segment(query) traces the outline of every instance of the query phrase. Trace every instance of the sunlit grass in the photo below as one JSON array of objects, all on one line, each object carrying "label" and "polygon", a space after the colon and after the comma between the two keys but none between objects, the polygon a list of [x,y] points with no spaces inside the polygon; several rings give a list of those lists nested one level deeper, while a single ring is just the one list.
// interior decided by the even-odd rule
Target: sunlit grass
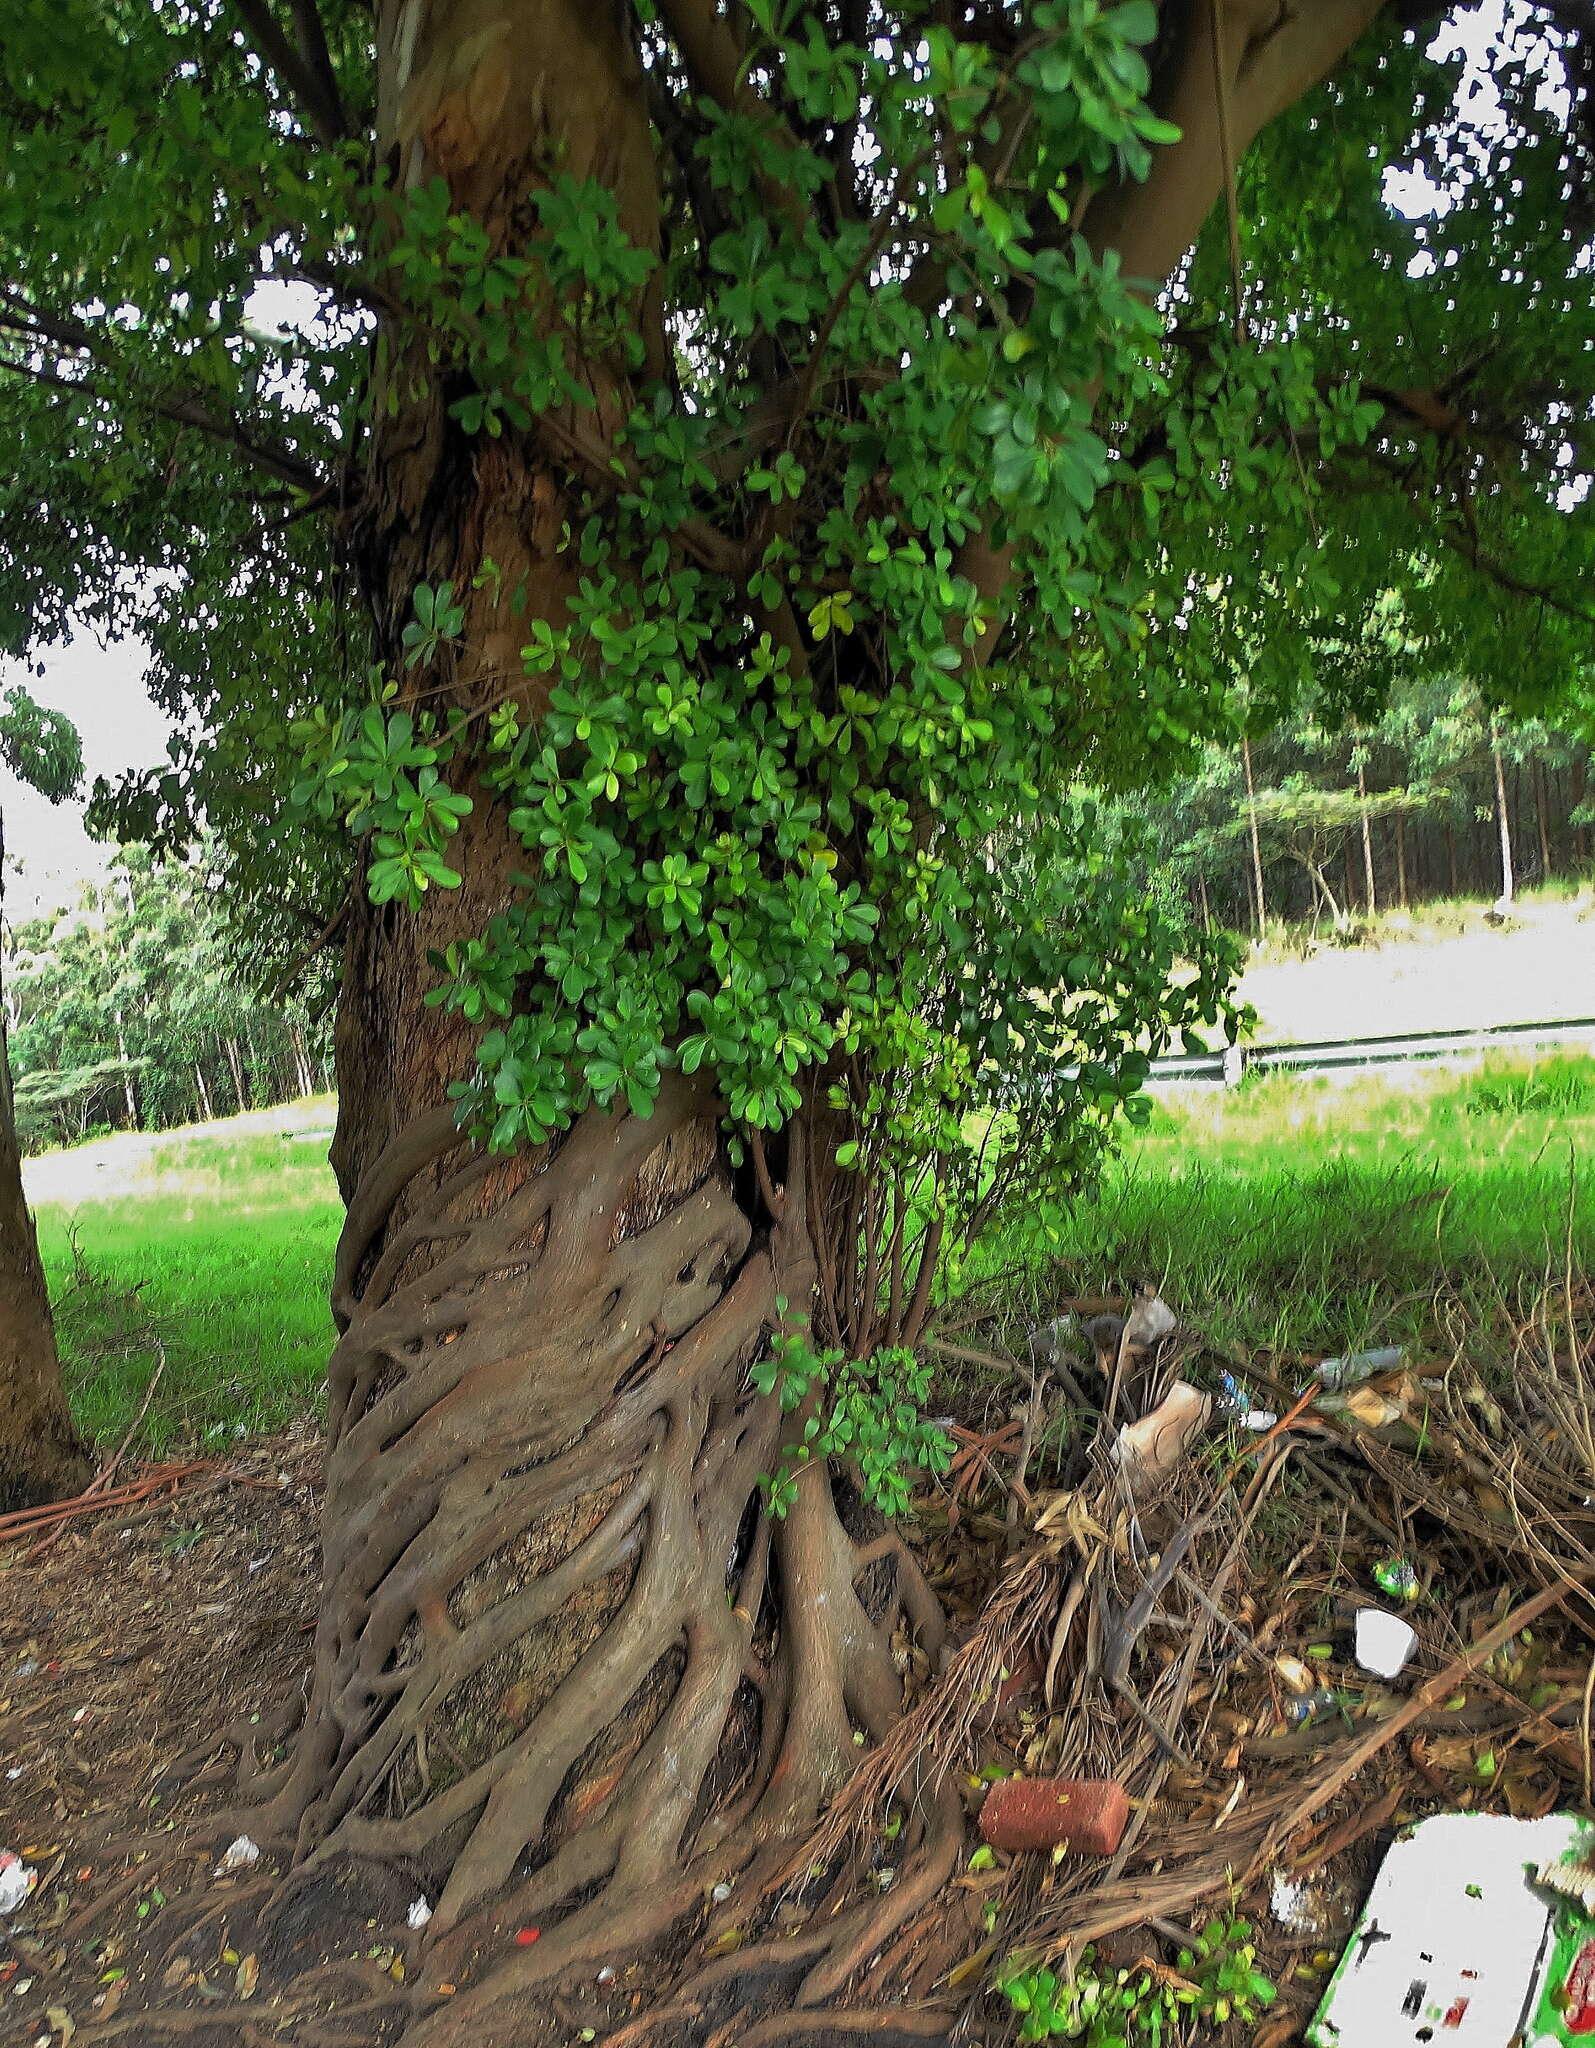
[{"label": "sunlit grass", "polygon": [[[990,1282],[1014,1339],[1073,1295],[1116,1294],[1138,1276],[1157,1280],[1172,1303],[1220,1346],[1331,1351],[1435,1336],[1439,1303],[1524,1301],[1562,1268],[1570,1225],[1580,1261],[1595,1245],[1595,1204],[1579,1162],[1595,1177],[1595,1058],[1563,1056],[1533,1062],[1499,1060],[1467,1075],[1429,1068],[1335,1080],[1266,1075],[1233,1091],[1167,1091],[1092,1198],[1036,1204],[1001,1220],[956,1278],[959,1288]],[[162,1349],[167,1364],[141,1440],[157,1448],[276,1428],[318,1404],[332,1339],[326,1293],[341,1210],[320,1138],[306,1143],[248,1121],[237,1134],[175,1134],[149,1142],[131,1167],[109,1152],[43,1162],[42,1185],[71,1188],[73,1199],[43,1198],[37,1210],[75,1411],[100,1442],[114,1442],[135,1414]],[[331,1104],[306,1105],[299,1127],[331,1124]]]},{"label": "sunlit grass", "polygon": [[1423,1068],[1347,1080],[1267,1075],[1234,1091],[1168,1092],[1093,1197],[1035,1205],[1004,1219],[969,1264],[965,1285],[1003,1273],[1017,1321],[1051,1315],[1069,1295],[1118,1294],[1133,1278],[1150,1278],[1221,1347],[1331,1350],[1433,1337],[1444,1300],[1522,1299],[1563,1269],[1571,1229],[1575,1260],[1587,1263],[1595,1240],[1595,1196],[1585,1184],[1580,1160],[1595,1174],[1595,1060],[1579,1054],[1529,1062],[1493,1061],[1469,1075]]},{"label": "sunlit grass", "polygon": [[83,1428],[99,1442],[111,1442],[130,1424],[163,1352],[166,1364],[140,1440],[151,1448],[278,1428],[318,1400],[333,1336],[326,1298],[341,1208],[325,1155],[326,1144],[268,1131],[237,1138],[173,1136],[157,1141],[116,1192],[69,1202],[41,1200],[36,1213],[73,1408]]}]

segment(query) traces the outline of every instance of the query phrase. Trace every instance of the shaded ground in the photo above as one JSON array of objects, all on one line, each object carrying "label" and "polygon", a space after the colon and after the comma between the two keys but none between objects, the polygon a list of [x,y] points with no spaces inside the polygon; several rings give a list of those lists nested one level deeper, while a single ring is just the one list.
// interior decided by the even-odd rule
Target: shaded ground
[{"label": "shaded ground", "polygon": [[[238,2011],[240,1993],[259,1998],[259,2020],[189,2033],[201,2048],[275,2043],[283,1985],[306,1966],[348,1978],[327,1992],[328,2013],[350,2011],[405,1971],[404,1877],[371,1873],[355,1895],[313,1898],[264,1930],[253,1918],[280,1858],[227,1878],[213,1874],[222,1836],[188,1837],[186,1823],[224,1792],[180,1796],[181,1823],[166,1818],[165,1773],[210,1734],[282,1697],[303,1669],[315,1596],[318,1441],[308,1429],[246,1446],[231,1463],[151,1505],[80,1522],[39,1553],[16,1541],[0,1548],[0,1846],[18,1848],[44,1879],[24,1911],[0,1924],[0,2043],[61,2048],[77,2034],[143,2044],[156,2038],[135,2015],[146,2000],[202,2018],[207,1999]],[[1203,2039],[1285,2048],[1305,2022],[1395,1824],[1432,1806],[1475,1803],[1466,1783],[1476,1749],[1521,1759],[1530,1775],[1506,1788],[1509,1811],[1547,1804],[1579,1769],[1577,1752],[1555,1764],[1532,1723],[1502,1746],[1497,1713],[1512,1721],[1513,1692],[1495,1684],[1490,1736],[1439,1733],[1449,1716],[1429,1716],[1416,1746],[1399,1744],[1293,1835],[1287,1868],[1329,1857],[1331,1877],[1306,1902],[1311,1922],[1286,1929],[1269,1915],[1270,1873],[1260,1874],[1236,1903],[1259,1922],[1260,1963],[1283,1993],[1263,2029],[1218,2030]],[[1352,1724],[1287,1733],[1268,1703],[1279,1681],[1240,1662],[1201,1680],[1186,1727],[1196,1763],[1174,1771],[1157,1797],[1149,1837],[1222,1843],[1233,1829],[1243,1865],[1249,1803],[1292,1757],[1303,1778]],[[961,2044],[1009,2042],[1015,2022],[978,1985],[1000,1949],[988,1946],[1032,1896],[1042,1860],[985,1855],[975,1854],[937,1902],[900,1965],[926,1988],[982,1956],[964,1980],[965,2015],[951,2038]],[[1341,1633],[1340,1606],[1380,1547],[1356,1540],[1343,1515],[1314,1529],[1299,1499],[1291,1510],[1293,1566],[1278,1586],[1254,1585],[1232,1608],[1242,1628],[1274,1649]],[[921,1503],[920,1532],[961,1640],[977,1632],[1010,1552],[999,1500],[964,1482]],[[528,2048],[606,2037],[652,2003],[654,1973],[646,1959],[516,2022],[502,2043]],[[1034,1668],[1016,1671],[973,1756],[990,1777],[1037,1761],[1048,1739]],[[1207,1909],[1196,1905],[1172,1922],[1126,1928],[1101,1944],[1097,1966],[1172,1969],[1184,1933]],[[1465,1635],[1460,1617],[1425,1608],[1423,1667],[1434,1670]],[[403,2017],[398,2007],[372,2014],[361,2041],[391,2041]],[[667,2023],[646,2039],[675,2048],[699,2037]],[[1360,1691],[1354,1669],[1338,1663],[1322,1675]],[[1581,1669],[1539,1671],[1577,1690]],[[472,2035],[482,2048],[501,2048],[497,2033]]]},{"label": "shaded ground", "polygon": [[[1282,1990],[1263,2026],[1199,2028],[1190,2038],[1231,2048],[1281,2048],[1298,2038],[1393,1829],[1442,1806],[1536,1814],[1587,1796],[1590,1605],[1546,1615],[1467,1669],[1457,1666],[1534,1587],[1595,1578],[1595,1512],[1587,1494],[1595,1395],[1595,1295],[1570,1256],[1548,1287],[1478,1303],[1444,1288],[1426,1299],[1413,1357],[1358,1393],[1359,1408],[1307,1414],[1288,1438],[1217,1427],[1172,1488],[1133,1514],[1082,1462],[1092,1419],[1048,1391],[1021,1481],[1025,1343],[1010,1271],[951,1311],[935,1405],[958,1423],[958,1464],[920,1496],[910,1534],[951,1617],[957,1657],[981,1649],[970,1683],[908,1663],[906,1704],[960,1731],[939,1745],[963,1790],[970,1834],[953,1875],[869,1964],[859,1996],[870,2015],[942,2013],[958,2048],[1011,2043],[1017,2022],[989,1987],[992,1970],[1034,1941],[1055,1957],[1076,1938],[1099,1942],[1093,1967],[1176,1974],[1182,1946],[1209,1911],[1239,1911],[1259,1924],[1259,1966]],[[0,1918],[0,2044],[218,2048],[391,2048],[420,1959],[403,1923],[417,1880],[367,1869],[258,1923],[285,1859],[218,1878],[216,1858],[239,1824],[192,1833],[227,1795],[227,1772],[173,1800],[165,1786],[174,1762],[290,1694],[305,1669],[316,1590],[319,1424],[226,1443],[211,1468],[168,1497],[87,1517],[43,1549],[0,1540],[0,1848],[19,1849],[44,1880],[22,1911]],[[643,2025],[710,1924],[708,1906],[669,1955],[622,1957],[531,2012],[460,2022],[461,2048],[561,2048],[586,2036],[639,2048],[732,2048],[723,2026]],[[1013,1772],[1119,1776],[1145,1821],[1118,1865],[981,1852],[973,1822],[987,1782]],[[1234,1369],[1254,1400],[1286,1412],[1316,1356],[1183,1326],[1165,1363],[1210,1387]],[[1416,1564],[1418,1654],[1394,1690],[1359,1672],[1349,1642],[1352,1609],[1379,1599],[1377,1571],[1400,1554]],[[837,1849],[855,1896],[899,1881],[901,1815],[867,1794],[855,1802]],[[1155,1557],[1184,1529],[1194,1582],[1164,1584],[1141,1614],[1128,1653],[1140,1703],[1104,1689],[1102,1649],[1124,1630]],[[1335,1880],[1295,1927],[1270,1915],[1275,1875],[1311,1876],[1322,1860]],[[726,1907],[753,1940],[803,1922],[798,1901],[773,1894]],[[1344,1249],[1393,1236],[1393,1219],[1362,1214]],[[1311,1724],[1293,1725],[1298,1689],[1327,1693]],[[1178,1755],[1160,1755],[1146,1710],[1176,1735]],[[1404,1719],[1410,1684],[1439,1686]],[[1049,1713],[1039,1683],[1050,1656],[1057,1680]],[[1102,1385],[1077,1355],[1089,1407]],[[1088,1316],[1111,1303],[1047,1300]]]},{"label": "shaded ground", "polygon": [[319,1440],[309,1426],[287,1437],[244,1445],[219,1472],[194,1479],[166,1500],[80,1522],[39,1552],[18,1541],[0,1548],[0,1847],[17,1848],[45,1879],[33,1901],[0,1931],[0,2041],[62,2040],[46,2017],[52,2008],[85,2027],[119,2002],[118,1976],[159,1923],[158,1869],[114,1895],[111,1886],[129,1863],[123,1848],[163,1830],[159,1779],[192,1743],[280,1696],[304,1664],[315,1599]]}]

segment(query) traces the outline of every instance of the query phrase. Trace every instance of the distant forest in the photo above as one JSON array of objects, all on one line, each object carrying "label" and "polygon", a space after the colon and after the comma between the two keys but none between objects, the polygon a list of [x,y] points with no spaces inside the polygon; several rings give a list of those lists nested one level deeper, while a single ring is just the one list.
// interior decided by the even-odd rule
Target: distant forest
[{"label": "distant forest", "polygon": [[86,886],[69,912],[6,925],[4,996],[20,1140],[27,1151],[75,1141],[112,1129],[157,1129],[225,1116],[331,1088],[330,1033],[319,1007],[300,994],[275,999],[257,992],[270,973],[249,954],[226,914],[221,882],[211,861],[157,864],[141,849],[124,849],[105,884]]},{"label": "distant forest", "polygon": [[1385,713],[1365,727],[1300,720],[1261,737],[1207,749],[1198,773],[1132,807],[1150,838],[1149,858],[1157,884],[1203,924],[1255,932],[1267,923],[1309,921],[1342,931],[1366,914],[1459,897],[1509,904],[1520,889],[1582,877],[1588,870],[1595,813],[1586,727],[1491,716],[1471,685],[1429,684],[1394,694]]}]

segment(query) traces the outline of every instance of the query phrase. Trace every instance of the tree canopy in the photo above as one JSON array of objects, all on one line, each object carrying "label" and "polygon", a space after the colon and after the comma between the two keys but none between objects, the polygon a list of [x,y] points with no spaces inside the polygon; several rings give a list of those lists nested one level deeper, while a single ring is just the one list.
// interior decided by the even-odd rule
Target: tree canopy
[{"label": "tree canopy", "polygon": [[[647,1103],[662,1061],[712,1066],[741,1122],[777,1126],[798,1101],[798,1076],[847,1051],[877,1074],[914,1072],[940,1141],[981,1070],[1078,1055],[1080,1005],[1030,1004],[1027,988],[1091,989],[1105,1073],[1142,1034],[1213,1013],[1217,964],[1177,999],[1157,943],[1088,863],[1092,818],[1059,790],[1156,781],[1235,724],[1237,678],[1282,701],[1310,674],[1367,690],[1353,651],[1398,578],[1409,634],[1519,700],[1559,688],[1586,654],[1590,301],[1577,282],[1588,157],[1560,19],[1522,8],[1486,50],[1388,15],[1240,161],[1260,109],[1236,88],[1233,187],[1154,315],[1134,280],[1178,259],[1186,229],[1165,190],[1184,151],[1173,122],[1201,32],[1175,8],[1056,0],[987,14],[672,7],[632,28],[649,161],[575,169],[554,128],[512,222],[472,185],[473,154],[513,70],[510,16],[400,81],[434,125],[380,106],[367,16],[338,6],[286,29],[265,6],[19,7],[3,70],[17,165],[4,194],[5,644],[19,651],[77,619],[149,637],[158,696],[187,722],[182,759],[101,809],[171,843],[208,818],[258,901],[332,922],[347,881],[336,828],[374,837],[373,895],[410,903],[453,880],[448,848],[462,811],[485,794],[506,807],[535,874],[491,926],[444,952],[440,999],[484,1027],[474,1109],[497,1143],[542,1136],[591,1100]],[[399,622],[370,624],[360,549],[383,511],[368,422],[425,390],[428,425],[479,467],[522,440],[575,483],[565,615],[536,619],[484,534],[470,588],[416,574],[402,657],[374,671]],[[1007,827],[1054,834],[1064,894],[1015,917],[982,846]],[[431,706],[418,680],[468,670],[470,708]],[[1101,990],[1102,963],[1148,948],[1143,985]],[[475,795],[447,786],[460,746],[486,753]]]}]

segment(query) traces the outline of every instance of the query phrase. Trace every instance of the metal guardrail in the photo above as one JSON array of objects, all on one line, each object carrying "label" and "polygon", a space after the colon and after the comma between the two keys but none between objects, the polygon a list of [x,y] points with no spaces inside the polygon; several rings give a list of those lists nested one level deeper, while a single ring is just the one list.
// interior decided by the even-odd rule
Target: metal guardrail
[{"label": "metal guardrail", "polygon": [[1577,1044],[1595,1051],[1595,1017],[1552,1022],[1526,1023],[1454,1031],[1372,1036],[1358,1040],[1321,1041],[1276,1045],[1252,1045],[1216,1053],[1166,1056],[1152,1063],[1149,1082],[1207,1081],[1233,1085],[1247,1072],[1285,1070],[1307,1073],[1325,1073],[1467,1057],[1496,1049],[1536,1049]]}]

